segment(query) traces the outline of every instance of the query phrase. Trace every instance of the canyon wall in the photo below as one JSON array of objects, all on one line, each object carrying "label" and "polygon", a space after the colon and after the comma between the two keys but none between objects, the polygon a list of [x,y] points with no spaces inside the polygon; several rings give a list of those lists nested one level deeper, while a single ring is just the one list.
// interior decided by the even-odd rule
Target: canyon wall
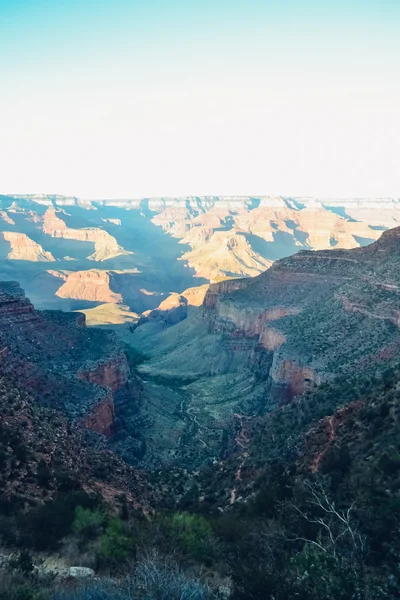
[{"label": "canyon wall", "polygon": [[141,391],[131,374],[126,356],[120,347],[113,332],[87,329],[85,325],[85,316],[80,313],[63,313],[59,311],[36,311],[17,282],[0,282],[0,373],[16,379],[40,401],[65,411],[69,417],[108,437],[114,430],[115,411],[114,394],[124,391],[136,400]]}]

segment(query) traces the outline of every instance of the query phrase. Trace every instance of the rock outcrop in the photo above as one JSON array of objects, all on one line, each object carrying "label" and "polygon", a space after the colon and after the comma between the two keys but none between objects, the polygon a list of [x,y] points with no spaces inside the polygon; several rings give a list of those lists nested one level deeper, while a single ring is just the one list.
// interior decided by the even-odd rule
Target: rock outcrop
[{"label": "rock outcrop", "polygon": [[119,390],[126,386],[129,379],[130,373],[125,353],[121,352],[114,356],[104,358],[92,363],[90,362],[85,365],[78,373],[78,378],[95,384],[99,386],[109,388],[114,392]]},{"label": "rock outcrop", "polygon": [[161,321],[169,326],[174,325],[187,318],[191,308],[199,308],[203,304],[209,285],[205,284],[206,285],[189,288],[180,294],[176,293],[170,294],[166,299],[161,302],[157,308],[143,312],[140,318],[134,328],[135,328],[148,321]]},{"label": "rock outcrop", "polygon": [[21,260],[35,262],[54,262],[55,259],[50,252],[45,252],[42,246],[31,239],[24,233],[10,232],[2,232],[0,235],[1,240],[8,245],[7,254],[6,258],[10,260]]},{"label": "rock outcrop", "polygon": [[48,273],[65,281],[56,292],[56,296],[63,298],[67,298],[105,303],[118,303],[122,302],[122,295],[111,290],[111,277],[109,272],[97,269],[72,272],[66,271],[58,272],[50,269]]},{"label": "rock outcrop", "polygon": [[85,228],[79,229],[69,228],[66,224],[57,214],[53,207],[49,207],[44,216],[43,221],[43,232],[51,237],[90,242],[94,244],[95,250],[88,258],[95,261],[102,261],[124,255],[131,254],[119,245],[114,237],[104,230],[99,228]]},{"label": "rock outcrop", "polygon": [[84,427],[90,429],[107,437],[109,437],[114,433],[115,409],[113,397],[111,393],[108,393],[91,411],[91,412],[80,420],[80,424]]}]

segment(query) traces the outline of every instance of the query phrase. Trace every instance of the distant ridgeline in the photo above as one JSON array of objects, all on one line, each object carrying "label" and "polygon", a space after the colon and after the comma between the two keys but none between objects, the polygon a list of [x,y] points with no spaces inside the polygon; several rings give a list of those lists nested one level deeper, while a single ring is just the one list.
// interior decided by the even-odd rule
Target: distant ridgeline
[{"label": "distant ridgeline", "polygon": [[208,197],[89,200],[53,195],[27,195],[23,196],[0,196],[0,278],[18,280],[35,305],[40,308],[70,310],[89,310],[102,306],[101,310],[92,314],[95,324],[134,322],[143,312],[156,309],[172,292],[180,294],[187,289],[199,285],[234,278],[255,276],[265,271],[278,259],[289,256],[303,249],[353,248],[370,244],[379,237],[382,231],[398,224],[400,200],[387,198],[375,199],[327,199],[268,197]]}]

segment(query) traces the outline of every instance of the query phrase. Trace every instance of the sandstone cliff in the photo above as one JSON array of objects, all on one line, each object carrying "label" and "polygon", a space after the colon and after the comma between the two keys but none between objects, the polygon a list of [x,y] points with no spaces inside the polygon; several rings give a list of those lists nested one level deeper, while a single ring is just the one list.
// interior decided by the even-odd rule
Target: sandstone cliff
[{"label": "sandstone cliff", "polygon": [[106,303],[118,303],[122,301],[122,295],[111,290],[111,278],[109,272],[96,269],[91,270],[71,272],[66,271],[60,272],[49,270],[48,273],[65,281],[65,282],[56,292],[56,296],[63,298],[68,298]]}]

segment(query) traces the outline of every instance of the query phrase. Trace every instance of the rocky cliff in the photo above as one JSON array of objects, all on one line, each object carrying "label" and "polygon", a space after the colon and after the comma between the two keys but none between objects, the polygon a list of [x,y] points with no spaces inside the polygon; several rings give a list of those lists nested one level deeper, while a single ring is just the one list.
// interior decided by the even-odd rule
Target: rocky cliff
[{"label": "rocky cliff", "polygon": [[55,259],[50,252],[44,251],[43,247],[28,237],[25,233],[9,232],[2,232],[0,235],[2,241],[1,246],[5,246],[6,258],[10,260],[21,260],[35,262],[54,262]]},{"label": "rocky cliff", "polygon": [[64,410],[71,419],[78,420],[101,434],[109,435],[113,432],[115,412],[114,395],[122,390],[129,392],[130,372],[126,356],[112,332],[85,328],[84,315],[64,313],[56,311],[36,311],[16,282],[1,282],[0,287],[0,344],[2,351],[0,358],[1,373],[17,380],[33,395],[46,404]]},{"label": "rocky cliff", "polygon": [[122,301],[122,295],[111,290],[111,277],[109,272],[97,269],[72,272],[48,270],[49,274],[59,278],[65,282],[61,286],[56,292],[56,296],[63,298],[67,298],[92,301],[92,302],[113,303],[118,303]]},{"label": "rocky cliff", "polygon": [[273,382],[280,385],[288,385],[295,395],[301,393],[311,384],[317,383],[338,369],[354,369],[359,362],[357,346],[362,345],[364,355],[375,352],[376,356],[398,339],[399,308],[397,267],[400,254],[400,229],[393,229],[383,234],[380,240],[368,247],[351,250],[337,250],[314,252],[301,252],[289,258],[279,261],[265,273],[251,280],[245,280],[230,285],[210,286],[204,302],[205,311],[204,316],[213,332],[252,339],[274,354],[270,375]]},{"label": "rocky cliff", "polygon": [[79,229],[69,228],[65,222],[59,217],[53,207],[49,207],[43,218],[43,232],[52,237],[88,242],[94,243],[95,251],[87,258],[97,261],[102,261],[122,255],[131,254],[119,246],[115,238],[106,231],[100,228],[85,228]]}]

